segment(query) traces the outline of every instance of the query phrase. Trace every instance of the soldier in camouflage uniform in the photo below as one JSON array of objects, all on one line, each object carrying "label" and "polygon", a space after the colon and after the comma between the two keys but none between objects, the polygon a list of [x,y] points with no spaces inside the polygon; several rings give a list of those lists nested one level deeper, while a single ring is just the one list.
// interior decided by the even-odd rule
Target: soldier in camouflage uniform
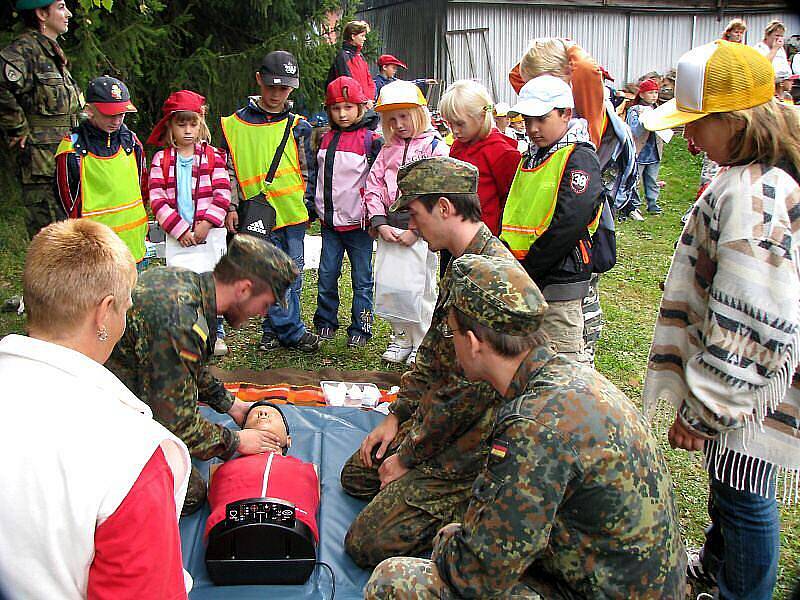
[{"label": "soldier in camouflage uniform", "polygon": [[[440,290],[431,325],[419,348],[414,368],[403,375],[398,400],[391,405],[390,414],[363,442],[360,449],[346,463],[341,474],[342,486],[350,495],[371,501],[352,523],[345,540],[346,551],[361,567],[370,568],[389,556],[418,554],[429,550],[436,531],[445,524],[460,519],[467,506],[473,481],[484,462],[498,396],[488,384],[468,382],[457,363],[451,342],[446,337],[446,303],[450,294],[451,276],[448,267],[440,283]],[[401,167],[397,178],[401,195],[391,210],[409,207],[410,227],[420,233],[433,251],[447,249],[454,257],[465,253],[512,257],[510,253],[480,220],[480,205],[477,197],[478,171],[474,166],[452,158],[436,157],[420,160]]]},{"label": "soldier in camouflage uniform", "polygon": [[[216,342],[216,316],[221,313],[233,327],[240,327],[250,316],[263,315],[276,299],[284,300],[286,290],[299,273],[290,258],[274,246],[249,235],[237,235],[233,239],[226,254],[211,273],[196,274],[187,270],[167,267],[149,269],[142,274],[132,294],[133,305],[127,315],[126,331],[106,365],[134,394],[151,407],[155,419],[165,426],[185,443],[193,457],[206,460],[216,456],[226,461],[236,452],[251,454],[279,449],[279,440],[269,433],[251,429],[239,431],[209,422],[200,415],[198,402],[206,403],[217,412],[229,414],[238,424],[242,424],[250,405],[234,398],[207,369]],[[189,515],[201,506],[206,497],[206,484],[199,472],[193,468],[183,512]]]},{"label": "soldier in camouflage uniform", "polygon": [[452,264],[448,321],[456,354],[469,380],[488,381],[505,398],[498,410],[488,460],[474,484],[470,504],[463,521],[445,526],[435,538],[431,560],[391,557],[376,568],[365,590],[365,598],[541,597],[546,598],[685,598],[685,559],[667,466],[643,416],[615,386],[590,368],[553,353],[539,329],[547,303],[517,261],[464,254]]},{"label": "soldier in camouflage uniform", "polygon": [[60,141],[78,122],[78,115],[83,103],[81,91],[67,68],[67,60],[56,38],[66,32],[71,14],[63,0],[18,0],[16,6],[28,28],[0,53],[0,127],[15,154],[22,184],[23,200],[26,213],[26,227],[31,238],[43,227],[66,216],[55,194],[55,151]]}]

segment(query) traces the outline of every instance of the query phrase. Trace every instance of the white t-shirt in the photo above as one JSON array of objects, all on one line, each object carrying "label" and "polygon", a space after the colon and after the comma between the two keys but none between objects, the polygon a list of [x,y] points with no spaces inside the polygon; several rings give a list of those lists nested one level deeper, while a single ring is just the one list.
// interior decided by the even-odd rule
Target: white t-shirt
[{"label": "white t-shirt", "polygon": [[792,60],[792,72],[795,74],[800,74],[800,52],[799,52],[794,55],[794,56]]},{"label": "white t-shirt", "polygon": [[[776,73],[783,72],[791,72],[791,70],[785,50],[782,46],[777,51],[772,61],[773,68]],[[771,50],[763,41],[756,43],[755,48],[765,56],[768,56]]]}]

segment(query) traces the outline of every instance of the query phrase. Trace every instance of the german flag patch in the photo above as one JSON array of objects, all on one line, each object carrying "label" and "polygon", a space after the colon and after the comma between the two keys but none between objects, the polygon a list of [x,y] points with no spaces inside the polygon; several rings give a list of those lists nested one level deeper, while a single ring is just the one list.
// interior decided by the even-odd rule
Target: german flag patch
[{"label": "german flag patch", "polygon": [[200,355],[185,349],[181,349],[179,353],[180,357],[185,360],[192,362],[198,362],[200,359]]},{"label": "german flag patch", "polygon": [[508,450],[508,441],[497,439],[492,442],[492,444],[490,452],[490,456],[494,459],[498,460],[502,460],[506,457]]}]

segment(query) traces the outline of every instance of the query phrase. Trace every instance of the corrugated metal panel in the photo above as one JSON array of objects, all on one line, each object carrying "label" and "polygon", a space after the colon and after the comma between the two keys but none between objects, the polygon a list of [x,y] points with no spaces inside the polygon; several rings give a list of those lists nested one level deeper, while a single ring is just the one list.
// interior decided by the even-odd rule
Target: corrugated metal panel
[{"label": "corrugated metal panel", "polygon": [[436,76],[438,60],[443,49],[443,42],[439,39],[445,14],[445,5],[443,1],[431,0],[420,2],[398,2],[384,7],[361,11],[357,14],[358,18],[365,20],[375,29],[379,30],[383,43],[380,53],[390,53],[395,55],[406,63],[409,67],[407,72],[401,72],[400,76],[405,79],[428,78]]},{"label": "corrugated metal panel", "polygon": [[[550,36],[565,37],[581,41],[582,46],[615,75],[624,70],[624,51],[616,52],[611,40],[625,40],[626,15],[610,11],[595,11],[573,10],[502,4],[449,4],[447,27],[448,31],[470,29],[487,28],[489,54],[493,62],[498,101],[513,102],[516,96],[507,79],[507,73],[518,61],[530,38]],[[451,53],[456,70],[448,69],[446,75],[448,83],[469,73],[469,60],[464,52]],[[477,78],[491,90],[491,83],[488,79],[488,68],[482,68]]]},{"label": "corrugated metal panel", "polygon": [[[447,36],[451,58],[438,74],[449,82],[461,78],[474,78],[493,90],[486,55],[493,66],[497,101],[514,102],[516,96],[507,80],[507,72],[519,59],[530,38],[553,36],[574,39],[615,77],[618,87],[650,71],[663,72],[673,67],[681,55],[692,47],[717,39],[731,15],[727,15],[720,21],[711,15],[627,13],[616,11],[560,8],[556,9],[513,3],[492,3],[455,2],[448,4],[447,31],[461,31]],[[744,14],[749,27],[748,44],[760,41],[764,25],[775,17],[786,23],[788,34],[800,31],[800,17],[787,13]],[[468,39],[473,50],[473,62],[471,66],[466,44]],[[485,51],[481,37],[480,29],[484,29],[487,42]],[[630,28],[630,50],[626,46]]]}]

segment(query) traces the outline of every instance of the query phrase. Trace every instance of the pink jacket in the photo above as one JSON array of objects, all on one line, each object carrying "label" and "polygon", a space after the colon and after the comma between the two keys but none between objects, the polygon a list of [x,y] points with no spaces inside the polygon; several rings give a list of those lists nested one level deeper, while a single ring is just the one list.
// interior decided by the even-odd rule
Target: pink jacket
[{"label": "pink jacket", "polygon": [[372,228],[384,224],[394,224],[389,222],[392,218],[387,218],[388,209],[394,202],[398,194],[397,181],[397,173],[401,165],[423,158],[434,156],[448,156],[449,148],[435,130],[431,129],[410,140],[395,139],[393,144],[383,146],[372,167],[366,181],[365,200],[368,215]]},{"label": "pink jacket", "polygon": [[[195,203],[195,222],[206,220],[216,227],[223,226],[231,198],[230,180],[226,166],[226,156],[225,152],[203,142],[195,145],[194,165],[192,171],[192,179],[193,199]],[[177,209],[177,200],[175,166],[177,160],[175,148],[168,148],[157,152],[153,158],[149,175],[149,192],[151,208],[158,222],[168,234],[178,239],[187,231],[193,228],[193,223],[188,223],[182,219]],[[169,168],[166,177],[163,172],[164,152],[169,152]],[[213,164],[210,164],[209,156],[213,157]]]}]

